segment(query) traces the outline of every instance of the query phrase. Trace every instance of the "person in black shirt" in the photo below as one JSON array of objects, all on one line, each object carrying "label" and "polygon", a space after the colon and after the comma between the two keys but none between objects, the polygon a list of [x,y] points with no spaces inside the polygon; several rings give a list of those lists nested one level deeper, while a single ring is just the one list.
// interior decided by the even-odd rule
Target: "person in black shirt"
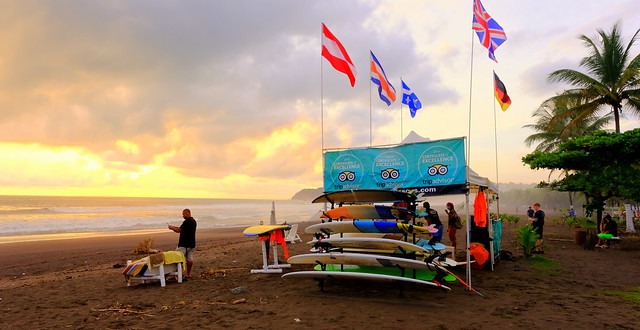
[{"label": "person in black shirt", "polygon": [[182,213],[184,220],[180,227],[169,225],[168,228],[173,231],[180,234],[179,239],[178,246],[176,250],[182,252],[185,256],[187,269],[185,279],[190,278],[190,274],[193,264],[193,251],[195,250],[196,242],[195,236],[196,232],[197,222],[191,215],[191,211],[188,209],[184,209]]},{"label": "person in black shirt", "polygon": [[532,252],[534,254],[544,254],[543,247],[543,231],[545,215],[544,211],[540,210],[540,204],[536,203],[532,205],[535,211],[533,217],[529,220],[532,226],[535,231],[539,236],[539,240],[536,241],[536,246]]},{"label": "person in black shirt", "polygon": [[533,218],[535,212],[530,206],[527,211],[527,214],[528,218]]},{"label": "person in black shirt", "polygon": [[600,232],[598,235],[599,239],[596,247],[607,248],[609,247],[609,240],[614,237],[618,236],[617,224],[608,213],[602,218]]}]

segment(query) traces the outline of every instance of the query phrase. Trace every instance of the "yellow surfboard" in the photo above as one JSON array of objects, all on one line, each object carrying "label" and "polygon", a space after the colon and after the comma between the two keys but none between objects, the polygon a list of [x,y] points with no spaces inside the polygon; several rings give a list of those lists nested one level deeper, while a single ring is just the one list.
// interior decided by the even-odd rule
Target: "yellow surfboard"
[{"label": "yellow surfboard", "polygon": [[288,229],[290,225],[255,225],[257,226],[253,226],[246,228],[243,232],[243,234],[247,236],[254,236],[268,233],[269,232],[280,229]]}]

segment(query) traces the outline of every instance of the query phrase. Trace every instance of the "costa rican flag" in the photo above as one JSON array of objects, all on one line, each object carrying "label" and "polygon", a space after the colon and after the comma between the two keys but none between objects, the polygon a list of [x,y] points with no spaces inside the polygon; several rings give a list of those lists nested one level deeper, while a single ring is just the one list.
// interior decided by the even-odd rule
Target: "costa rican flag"
[{"label": "costa rican flag", "polygon": [[389,106],[396,100],[396,93],[395,89],[388,80],[384,71],[382,67],[372,51],[370,51],[371,55],[371,81],[378,85],[378,92],[381,99],[383,101]]},{"label": "costa rican flag", "polygon": [[488,54],[489,58],[497,62],[494,52],[500,45],[506,41],[507,37],[503,29],[485,10],[480,0],[474,0],[473,30],[476,32],[481,43],[484,47],[488,49]]}]

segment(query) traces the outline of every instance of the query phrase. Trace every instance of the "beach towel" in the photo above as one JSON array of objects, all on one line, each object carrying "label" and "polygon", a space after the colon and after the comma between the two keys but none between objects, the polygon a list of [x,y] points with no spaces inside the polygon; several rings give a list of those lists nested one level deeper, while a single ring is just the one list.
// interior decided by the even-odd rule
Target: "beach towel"
[{"label": "beach towel", "polygon": [[481,190],[476,195],[474,203],[474,220],[477,227],[487,227],[487,205],[485,195]]},{"label": "beach towel", "polygon": [[476,242],[470,244],[470,253],[475,259],[477,264],[481,266],[482,265],[489,259],[489,252],[485,249],[484,244]]},{"label": "beach towel", "polygon": [[165,263],[165,256],[163,252],[161,252],[149,256],[150,263],[150,267],[157,267],[160,265]]},{"label": "beach towel", "polygon": [[278,243],[282,246],[285,258],[289,259],[289,255],[285,239],[284,230],[276,230],[272,232],[271,237],[271,241],[277,242]]},{"label": "beach towel", "polygon": [[182,263],[183,272],[186,272],[186,261],[185,256],[182,252],[178,251],[168,251],[166,252],[162,252],[162,253],[164,257],[164,264]]},{"label": "beach towel", "polygon": [[125,275],[125,279],[128,283],[132,282],[133,277],[139,276],[143,276],[149,266],[149,256],[141,259],[134,261],[128,265],[122,272],[123,275]]}]

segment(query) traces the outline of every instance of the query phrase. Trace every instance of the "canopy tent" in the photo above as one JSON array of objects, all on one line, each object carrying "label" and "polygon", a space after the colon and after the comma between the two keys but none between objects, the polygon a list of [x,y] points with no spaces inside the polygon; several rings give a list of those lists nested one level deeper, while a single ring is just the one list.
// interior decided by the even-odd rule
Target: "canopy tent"
[{"label": "canopy tent", "polygon": [[[331,202],[329,195],[333,192],[344,198],[349,190],[376,189],[388,189],[417,195],[419,200],[429,196],[456,194],[465,194],[467,214],[467,219],[472,220],[469,211],[469,191],[477,194],[480,190],[485,194],[497,194],[499,190],[497,185],[486,177],[481,176],[466,165],[463,138],[440,140],[431,140],[411,131],[400,145],[332,150],[324,150],[324,186],[325,194],[314,202]],[[495,253],[500,251],[495,245],[500,243],[500,238],[493,235],[501,236],[501,221],[486,221],[487,226],[472,226],[471,221],[467,221],[466,235],[467,267],[467,282],[471,283],[470,251],[471,235],[474,234],[474,243],[478,237],[489,249],[492,270],[495,260]]]}]

